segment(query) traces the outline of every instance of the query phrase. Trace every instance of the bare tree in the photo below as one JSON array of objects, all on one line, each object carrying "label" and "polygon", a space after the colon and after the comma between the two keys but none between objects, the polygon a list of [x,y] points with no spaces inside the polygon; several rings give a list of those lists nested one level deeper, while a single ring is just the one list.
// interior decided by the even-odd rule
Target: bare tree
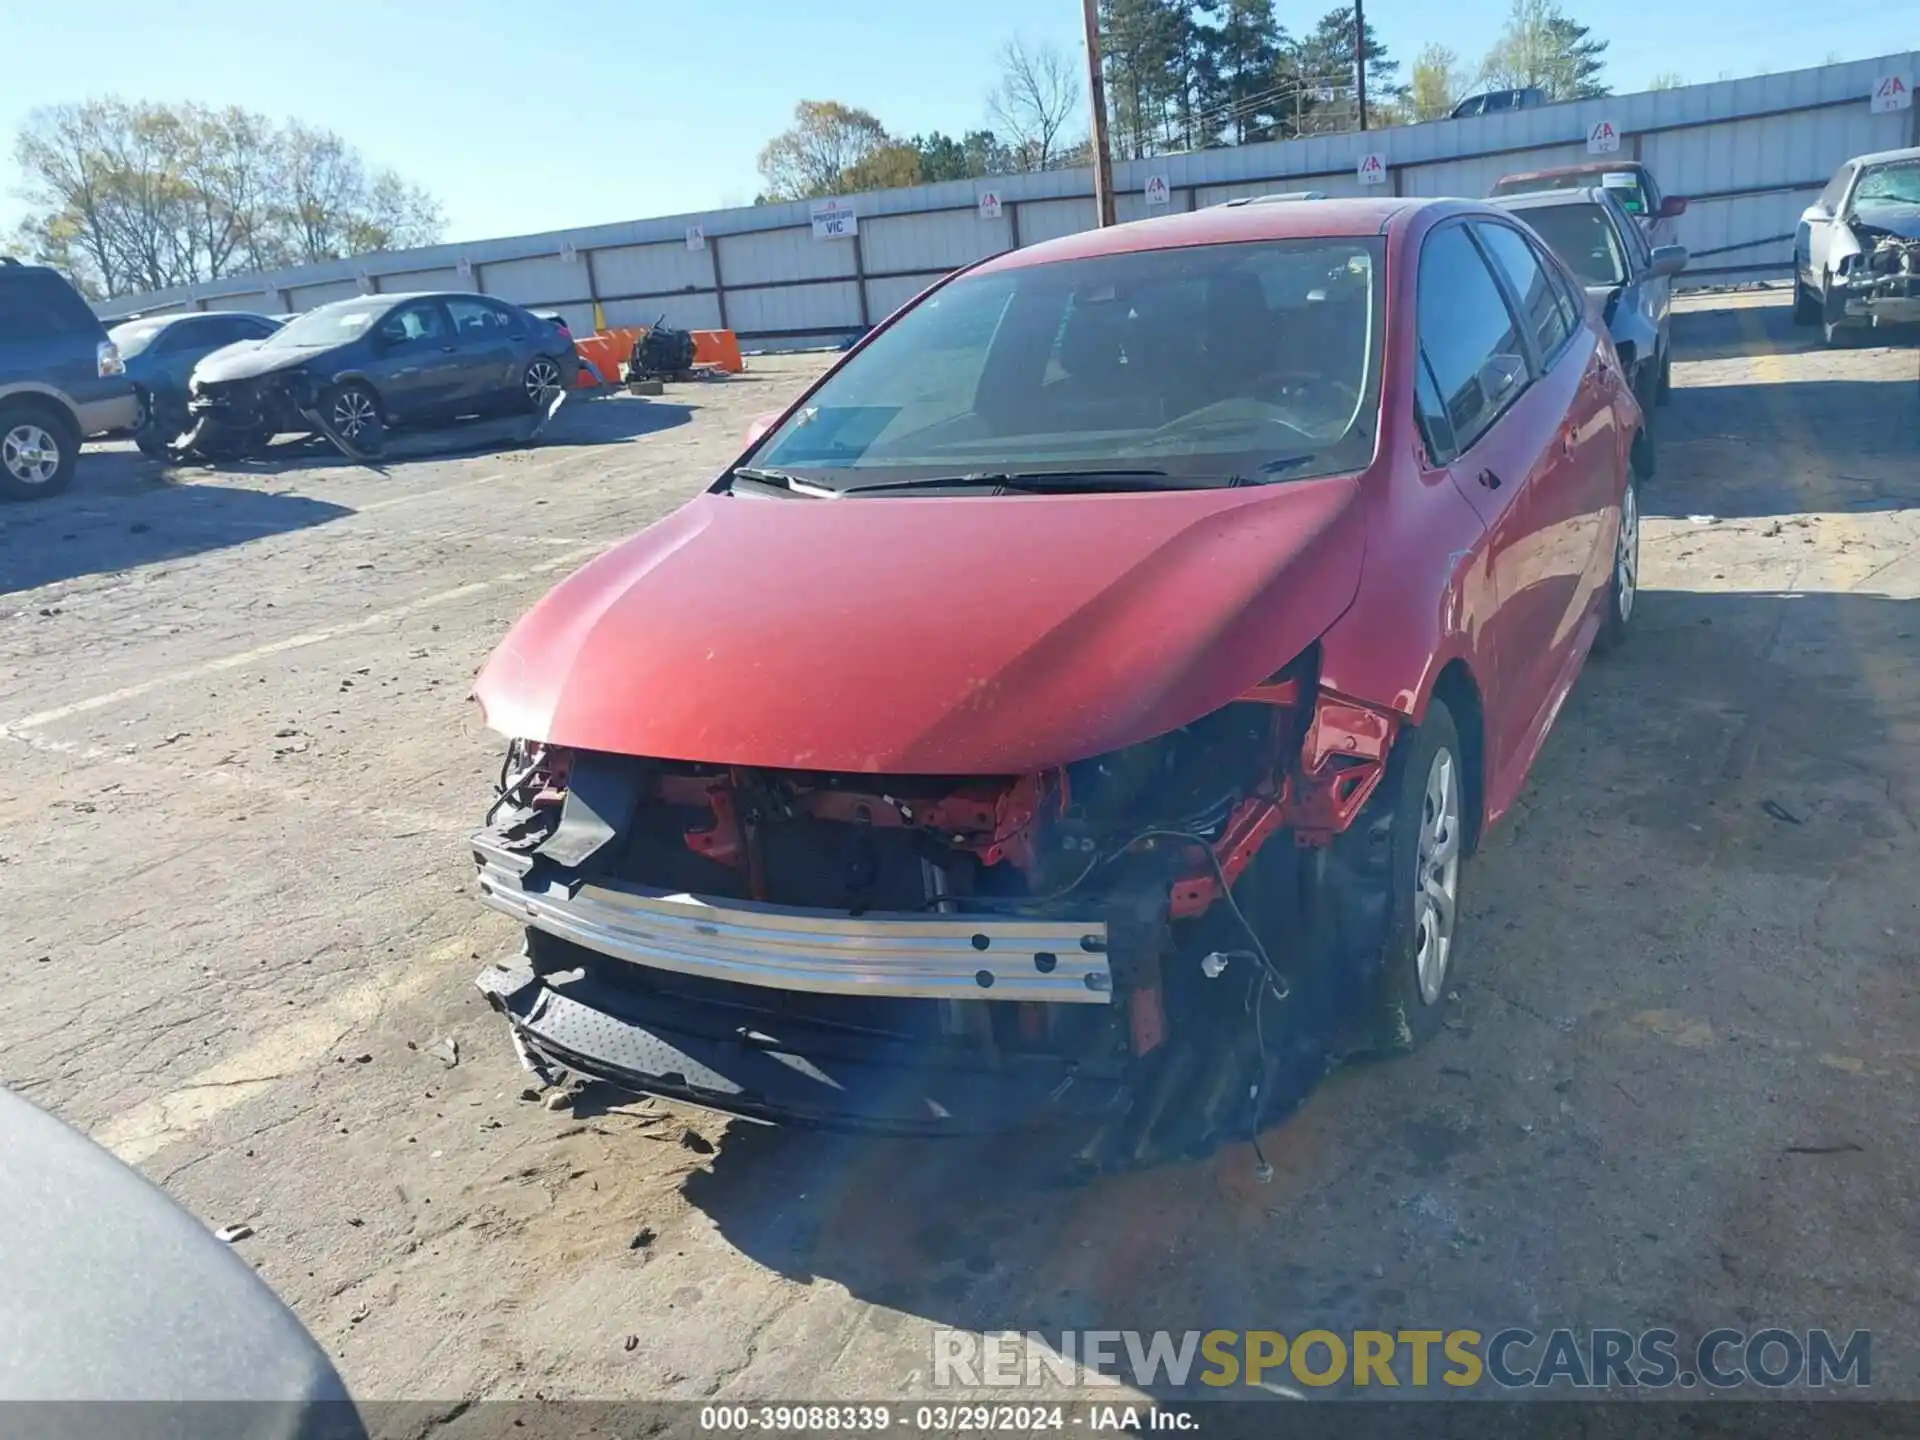
[{"label": "bare tree", "polygon": [[18,235],[31,254],[63,269],[89,294],[108,296],[434,240],[444,223],[431,197],[391,172],[369,173],[362,159],[336,134],[247,112],[106,98],[32,111],[15,139],[15,156],[27,182],[21,192],[31,207]]},{"label": "bare tree", "polygon": [[1025,171],[1045,170],[1058,162],[1065,132],[1080,108],[1080,85],[1074,65],[1057,46],[1047,44],[1032,49],[1016,38],[1005,46],[1001,54],[1001,80],[988,99],[989,113],[1000,129],[1016,168]]},{"label": "bare tree", "polygon": [[768,186],[766,199],[787,200],[834,195],[842,189],[846,173],[892,142],[883,124],[870,112],[833,101],[802,101],[795,106],[794,124],[769,141],[760,152],[757,165]]}]

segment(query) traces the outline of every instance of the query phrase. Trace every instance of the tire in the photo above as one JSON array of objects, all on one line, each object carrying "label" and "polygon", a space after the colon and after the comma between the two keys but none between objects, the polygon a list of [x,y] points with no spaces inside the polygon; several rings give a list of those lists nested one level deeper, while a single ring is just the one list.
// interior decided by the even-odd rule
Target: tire
[{"label": "tire", "polygon": [[1844,313],[1844,300],[1837,301],[1828,289],[1823,288],[1820,301],[1822,336],[1823,344],[1830,349],[1844,348],[1852,344],[1854,327],[1846,321]]},{"label": "tire", "polygon": [[384,408],[377,392],[362,381],[348,381],[330,388],[322,398],[320,412],[331,426],[355,446],[370,451],[378,449],[384,436]]},{"label": "tire", "polygon": [[1809,327],[1820,323],[1822,319],[1822,308],[1820,299],[1796,278],[1794,286],[1794,297],[1792,320],[1794,324]]},{"label": "tire", "polygon": [[1443,700],[1431,700],[1424,724],[1402,735],[1391,758],[1381,790],[1357,824],[1371,824],[1376,842],[1385,841],[1388,910],[1368,1028],[1369,1048],[1390,1053],[1410,1050],[1440,1031],[1446,1001],[1457,972],[1456,940],[1461,877],[1468,844],[1470,791],[1463,747],[1454,718]]},{"label": "tire", "polygon": [[134,433],[135,444],[142,454],[153,460],[167,462],[172,458],[168,442],[182,432],[177,431],[172,435],[167,434],[165,424],[157,417],[153,393],[143,387],[137,392],[138,412]]},{"label": "tire", "polygon": [[523,407],[530,412],[541,413],[547,409],[555,395],[565,389],[564,371],[560,363],[548,356],[538,355],[529,361],[522,373],[520,387]]},{"label": "tire", "polygon": [[1662,355],[1655,393],[1656,403],[1662,406],[1670,404],[1672,396],[1672,363],[1670,349]]},{"label": "tire", "polygon": [[1642,412],[1643,420],[1643,434],[1651,436],[1655,425],[1654,411],[1658,401],[1658,372],[1654,361],[1650,359],[1642,363],[1633,379],[1633,392]]},{"label": "tire", "polygon": [[1640,534],[1638,496],[1640,477],[1637,467],[1629,475],[1621,504],[1621,522],[1617,531],[1614,564],[1606,599],[1606,608],[1594,646],[1596,653],[1609,654],[1619,649],[1624,643],[1636,605]]},{"label": "tire", "polygon": [[75,426],[48,405],[27,401],[0,405],[0,497],[17,500],[42,499],[61,493],[71,485],[81,441]]}]

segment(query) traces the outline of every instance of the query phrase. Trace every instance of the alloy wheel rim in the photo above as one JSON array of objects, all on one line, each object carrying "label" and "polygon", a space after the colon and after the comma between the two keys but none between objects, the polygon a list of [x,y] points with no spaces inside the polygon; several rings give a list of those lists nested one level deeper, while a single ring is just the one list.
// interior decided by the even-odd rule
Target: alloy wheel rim
[{"label": "alloy wheel rim", "polygon": [[1637,499],[1634,486],[1629,483],[1622,496],[1619,535],[1616,552],[1615,585],[1619,618],[1623,623],[1631,617],[1637,586],[1638,535]]},{"label": "alloy wheel rim", "polygon": [[551,361],[540,359],[529,365],[525,380],[525,387],[530,400],[537,406],[545,406],[561,388],[560,374]]},{"label": "alloy wheel rim", "polygon": [[336,428],[349,439],[355,438],[375,419],[373,403],[369,397],[356,391],[339,396],[334,407],[334,420]]},{"label": "alloy wheel rim", "polygon": [[1444,992],[1456,915],[1460,858],[1461,808],[1458,764],[1450,750],[1442,748],[1433,758],[1425,784],[1415,867],[1415,966],[1422,1002],[1436,1004]]},{"label": "alloy wheel rim", "polygon": [[59,468],[60,452],[54,436],[37,424],[23,422],[12,427],[0,441],[0,462],[14,479],[26,485],[41,485],[50,482]]}]

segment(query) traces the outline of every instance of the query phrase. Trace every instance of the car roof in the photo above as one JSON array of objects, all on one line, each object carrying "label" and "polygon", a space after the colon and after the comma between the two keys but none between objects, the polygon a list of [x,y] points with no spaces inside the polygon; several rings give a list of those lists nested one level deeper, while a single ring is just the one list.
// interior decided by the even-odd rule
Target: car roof
[{"label": "car roof", "polygon": [[1909,160],[1920,159],[1920,147],[1910,147],[1899,149],[1871,153],[1854,157],[1845,163],[1863,166]]},{"label": "car roof", "polygon": [[1385,233],[1396,218],[1441,202],[1397,197],[1259,201],[1257,197],[1244,204],[1224,204],[1069,235],[1000,254],[977,268],[983,272],[1106,255],[1263,240],[1375,236]]},{"label": "car roof", "polygon": [[1492,197],[1486,203],[1510,210],[1521,210],[1566,205],[1572,203],[1591,203],[1606,206],[1615,203],[1602,187],[1581,187],[1571,189],[1528,191]]},{"label": "car roof", "polygon": [[1495,185],[1518,181],[1544,180],[1591,173],[1630,171],[1646,171],[1647,167],[1639,161],[1629,159],[1615,162],[1600,160],[1584,162],[1577,164],[1510,173],[1496,179]]}]

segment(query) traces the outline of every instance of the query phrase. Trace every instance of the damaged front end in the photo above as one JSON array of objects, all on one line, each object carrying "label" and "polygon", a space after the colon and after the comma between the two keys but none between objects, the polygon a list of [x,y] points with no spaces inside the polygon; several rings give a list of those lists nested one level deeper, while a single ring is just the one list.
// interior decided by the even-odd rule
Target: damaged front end
[{"label": "damaged front end", "polygon": [[1851,231],[1859,249],[1841,256],[1835,278],[1836,296],[1847,317],[1882,324],[1920,323],[1920,238],[1911,238],[1857,222]]},{"label": "damaged front end", "polygon": [[303,413],[312,409],[317,399],[316,381],[298,369],[267,372],[231,380],[209,382],[197,378],[192,382],[187,406],[189,427],[176,443],[176,449],[212,460],[236,459],[261,447],[279,433],[313,429]]},{"label": "damaged front end", "polygon": [[875,776],[710,766],[514,742],[486,825],[471,842],[483,898],[528,926],[523,961],[482,973],[479,983],[536,1071],[557,1067],[758,1119],[914,1134],[956,1133],[1060,1121],[1081,1127],[1080,1157],[1097,1168],[1194,1154],[1254,1129],[1322,1073],[1369,977],[1336,957],[1377,953],[1386,900],[1365,894],[1367,827],[1353,824],[1380,783],[1399,717],[1320,689],[1311,652],[1234,703],[1156,740],[1039,773],[1000,777]]}]

